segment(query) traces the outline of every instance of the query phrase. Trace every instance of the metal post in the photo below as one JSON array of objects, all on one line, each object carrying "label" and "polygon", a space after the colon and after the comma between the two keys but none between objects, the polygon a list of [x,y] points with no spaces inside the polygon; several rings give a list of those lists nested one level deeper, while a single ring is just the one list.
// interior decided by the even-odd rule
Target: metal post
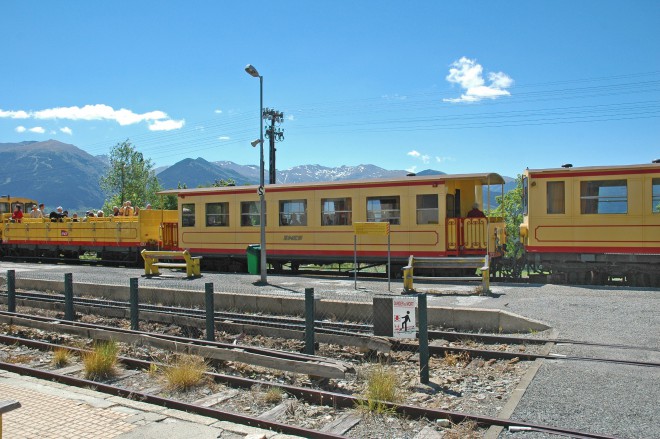
[{"label": "metal post", "polygon": [[354,273],[354,289],[357,290],[357,236],[358,235],[354,234],[354,269],[353,267]]},{"label": "metal post", "polygon": [[390,235],[389,232],[387,236],[388,242],[388,260],[387,264],[388,280],[388,291],[391,291],[391,245],[390,247],[391,241]]},{"label": "metal post", "polygon": [[427,295],[424,293],[418,296],[419,326],[418,324],[419,344],[420,370],[420,382],[423,384],[429,384],[429,355],[428,330],[427,307]]},{"label": "metal post", "polygon": [[259,117],[260,125],[260,185],[261,189],[260,194],[260,266],[261,283],[267,283],[266,248],[266,240],[265,229],[266,225],[265,204],[264,174],[265,170],[264,159],[264,150],[263,115],[263,76],[259,75],[260,85],[260,113]]},{"label": "metal post", "polygon": [[205,296],[206,318],[206,341],[215,341],[215,336],[214,307],[214,288],[213,283],[205,283]]},{"label": "metal post", "polygon": [[129,299],[130,305],[130,310],[131,330],[138,331],[139,329],[139,306],[138,283],[138,278],[130,278],[130,295]]},{"label": "metal post", "polygon": [[73,292],[72,273],[65,273],[64,278],[64,288],[65,310],[65,315],[64,319],[69,321],[73,321],[75,317],[73,302]]},{"label": "metal post", "polygon": [[315,351],[314,344],[315,346],[314,331],[315,313],[314,292],[314,288],[305,288],[305,318],[306,322],[305,337],[305,354],[314,355]]},{"label": "metal post", "polygon": [[7,270],[7,281],[8,303],[8,312],[16,312],[16,302],[15,279],[15,270]]}]

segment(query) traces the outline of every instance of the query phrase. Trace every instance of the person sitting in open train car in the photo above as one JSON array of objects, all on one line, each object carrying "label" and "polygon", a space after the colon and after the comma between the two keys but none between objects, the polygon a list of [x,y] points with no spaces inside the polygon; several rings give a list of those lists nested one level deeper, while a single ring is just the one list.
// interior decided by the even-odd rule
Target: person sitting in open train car
[{"label": "person sitting in open train car", "polygon": [[467,217],[470,218],[485,218],[485,214],[479,209],[479,205],[478,203],[474,203],[471,210],[467,213]]},{"label": "person sitting in open train car", "polygon": [[100,218],[103,217],[104,217],[104,213],[103,210],[98,210],[96,216]]},{"label": "person sitting in open train car", "polygon": [[38,205],[33,205],[30,213],[30,217],[33,218],[43,218],[43,212],[36,206]]},{"label": "person sitting in open train car", "polygon": [[52,223],[53,222],[62,222],[64,217],[68,215],[68,211],[66,215],[65,214],[62,207],[58,206],[56,210],[50,213],[49,217]]},{"label": "person sitting in open train car", "polygon": [[23,214],[21,205],[17,204],[11,218],[12,222],[16,222],[18,223],[22,222]]},{"label": "person sitting in open train car", "polygon": [[113,206],[113,214],[112,212],[111,216],[119,216],[121,215],[120,210],[118,206]]}]

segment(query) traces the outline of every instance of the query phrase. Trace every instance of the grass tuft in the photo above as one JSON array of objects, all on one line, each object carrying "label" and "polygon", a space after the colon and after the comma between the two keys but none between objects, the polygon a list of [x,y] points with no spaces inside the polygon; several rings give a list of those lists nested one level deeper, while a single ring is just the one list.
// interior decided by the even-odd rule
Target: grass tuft
[{"label": "grass tuft", "polygon": [[82,358],[84,369],[84,374],[86,379],[95,380],[101,380],[109,378],[116,374],[116,367],[118,360],[119,347],[115,341],[104,341],[95,343],[93,350],[88,352],[83,353]]},{"label": "grass tuft", "polygon": [[360,408],[370,412],[381,413],[394,413],[395,409],[387,406],[384,402],[397,403],[402,399],[401,394],[401,386],[399,377],[394,370],[390,369],[383,365],[379,364],[371,368],[367,373],[367,386],[364,397],[367,401],[359,404]]},{"label": "grass tuft", "polygon": [[58,347],[53,350],[52,364],[56,367],[60,368],[70,364],[72,357],[72,352],[65,347]]},{"label": "grass tuft", "polygon": [[282,389],[278,387],[271,387],[265,392],[264,397],[264,402],[270,404],[279,404],[283,399],[284,393]]},{"label": "grass tuft", "polygon": [[173,390],[186,390],[201,384],[208,369],[208,365],[202,356],[190,355],[177,355],[174,360],[168,365],[163,368],[163,373],[168,389]]}]

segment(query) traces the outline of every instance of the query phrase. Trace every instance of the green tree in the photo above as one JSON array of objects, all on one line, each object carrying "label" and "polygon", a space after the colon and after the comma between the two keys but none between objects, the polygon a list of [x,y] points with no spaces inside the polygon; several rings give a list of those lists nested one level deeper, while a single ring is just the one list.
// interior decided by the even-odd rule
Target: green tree
[{"label": "green tree", "polygon": [[153,170],[153,165],[150,159],[145,159],[142,153],[138,152],[128,139],[114,146],[110,153],[110,166],[106,174],[101,177],[100,185],[106,194],[106,200],[104,206],[105,212],[111,212],[114,205],[121,206],[123,202],[129,200],[133,206],[143,207],[149,204],[156,208],[162,208],[162,199],[155,194],[162,189]]},{"label": "green tree", "polygon": [[216,179],[212,185],[211,187],[220,187],[231,186],[235,186],[236,184],[235,180],[231,178],[226,179],[228,180],[220,179]]},{"label": "green tree", "polygon": [[519,227],[523,220],[523,198],[522,175],[519,174],[516,178],[516,187],[501,196],[496,197],[499,206],[491,212],[491,216],[504,217],[506,223],[507,245],[507,256],[515,256],[517,244],[520,240],[519,233]]}]

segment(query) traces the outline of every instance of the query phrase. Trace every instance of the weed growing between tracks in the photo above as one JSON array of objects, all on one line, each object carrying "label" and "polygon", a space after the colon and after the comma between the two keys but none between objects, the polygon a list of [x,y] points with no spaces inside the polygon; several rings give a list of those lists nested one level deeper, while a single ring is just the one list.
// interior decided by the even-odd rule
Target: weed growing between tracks
[{"label": "weed growing between tracks", "polygon": [[70,364],[73,354],[68,348],[60,347],[53,350],[53,356],[51,362],[55,367],[60,368]]},{"label": "weed growing between tracks", "polygon": [[107,379],[115,375],[118,358],[119,346],[115,341],[102,341],[96,342],[92,351],[83,353],[82,358],[84,370],[84,375],[86,379],[97,380],[102,380]]},{"label": "weed growing between tracks", "polygon": [[163,368],[163,376],[166,382],[166,388],[169,390],[180,391],[184,391],[196,386],[202,384],[205,379],[205,374],[208,370],[208,364],[201,356],[182,354],[175,357],[168,365]]}]

